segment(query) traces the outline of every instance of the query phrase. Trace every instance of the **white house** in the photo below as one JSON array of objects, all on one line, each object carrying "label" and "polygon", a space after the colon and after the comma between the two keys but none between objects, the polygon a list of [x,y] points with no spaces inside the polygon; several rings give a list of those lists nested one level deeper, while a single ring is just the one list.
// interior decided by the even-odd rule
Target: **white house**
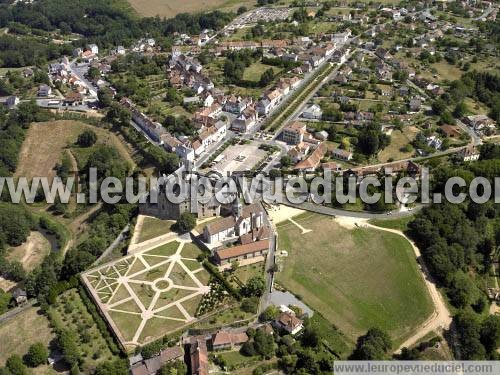
[{"label": "white house", "polygon": [[88,50],[89,50],[93,53],[91,54],[97,55],[99,53],[99,49],[97,45],[95,44],[89,44],[88,46]]},{"label": "white house", "polygon": [[37,93],[39,97],[47,97],[51,95],[52,94],[52,90],[51,87],[45,84],[43,84],[39,86],[38,93]]},{"label": "white house", "polygon": [[322,111],[320,107],[316,104],[314,104],[309,107],[302,113],[302,117],[309,119],[321,119],[322,115]]}]

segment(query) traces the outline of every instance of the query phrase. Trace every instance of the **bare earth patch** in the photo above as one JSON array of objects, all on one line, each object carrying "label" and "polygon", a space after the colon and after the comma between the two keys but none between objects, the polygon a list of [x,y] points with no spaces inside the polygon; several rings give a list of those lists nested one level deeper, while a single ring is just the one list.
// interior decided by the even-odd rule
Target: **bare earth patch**
[{"label": "bare earth patch", "polygon": [[19,246],[9,249],[7,257],[11,261],[15,260],[20,262],[25,270],[29,271],[33,270],[36,266],[42,262],[46,255],[48,255],[50,251],[50,242],[44,237],[42,233],[33,230],[28,237],[26,242]]}]

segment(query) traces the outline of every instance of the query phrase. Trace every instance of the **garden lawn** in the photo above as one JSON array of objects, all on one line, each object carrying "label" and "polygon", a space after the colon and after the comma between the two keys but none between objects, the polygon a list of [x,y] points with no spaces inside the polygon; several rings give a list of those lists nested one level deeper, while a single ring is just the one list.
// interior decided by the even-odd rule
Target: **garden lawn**
[{"label": "garden lawn", "polygon": [[249,81],[258,82],[265,71],[271,68],[273,69],[275,75],[279,73],[282,69],[269,65],[264,64],[260,62],[255,62],[245,69],[243,76],[243,79]]},{"label": "garden lawn", "polygon": [[395,234],[364,228],[349,230],[339,226],[331,217],[315,214],[294,219],[311,232],[304,234],[291,222],[285,222],[278,225],[279,240],[278,245],[279,250],[287,250],[289,255],[284,261],[283,270],[276,275],[278,283],[302,298],[305,303],[319,312],[353,341],[371,327],[378,327],[385,330],[391,335],[395,347],[413,332],[417,326],[427,319],[432,312],[432,305],[409,242],[402,237]]},{"label": "garden lawn", "polygon": [[142,226],[141,231],[138,237],[138,243],[143,242],[160,236],[171,232],[171,227],[175,222],[171,220],[161,220],[156,218],[150,217],[145,217]]}]

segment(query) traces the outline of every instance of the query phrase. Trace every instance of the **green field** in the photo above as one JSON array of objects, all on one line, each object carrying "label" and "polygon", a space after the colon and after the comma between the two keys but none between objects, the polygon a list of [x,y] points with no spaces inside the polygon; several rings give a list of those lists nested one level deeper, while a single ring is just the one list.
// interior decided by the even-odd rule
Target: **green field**
[{"label": "green field", "polygon": [[406,217],[395,219],[376,219],[370,220],[371,225],[372,224],[383,228],[394,229],[404,232],[408,229],[408,224],[413,220],[413,216],[408,216],[410,217]]},{"label": "green field", "polygon": [[245,69],[243,76],[243,79],[249,81],[258,82],[265,71],[269,69],[273,69],[274,75],[278,74],[281,70],[280,68],[274,67],[273,66],[264,64],[260,62],[255,62]]},{"label": "green field", "polygon": [[171,227],[174,221],[168,220],[161,220],[156,218],[150,217],[145,217],[142,226],[140,233],[139,233],[137,242],[143,242],[165,234],[171,232]]},{"label": "green field", "polygon": [[299,215],[296,221],[311,232],[304,234],[291,222],[278,223],[279,242],[278,249],[289,251],[289,256],[285,259],[282,271],[277,274],[278,283],[302,298],[305,303],[319,312],[353,341],[371,327],[379,327],[387,331],[393,339],[396,346],[401,342],[421,323],[432,313],[432,304],[417,266],[411,246],[404,238],[397,235],[372,229],[346,229],[336,224],[332,218],[316,214]]}]

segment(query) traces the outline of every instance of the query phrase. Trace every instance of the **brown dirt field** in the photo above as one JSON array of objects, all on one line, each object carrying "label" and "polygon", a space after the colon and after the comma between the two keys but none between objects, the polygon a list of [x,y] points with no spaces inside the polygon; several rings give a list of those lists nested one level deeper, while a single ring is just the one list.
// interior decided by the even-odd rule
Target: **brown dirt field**
[{"label": "brown dirt field", "polygon": [[39,123],[33,123],[28,131],[26,138],[22,146],[18,166],[15,175],[17,177],[23,176],[29,179],[36,176],[47,176],[52,179],[55,175],[54,167],[61,160],[64,149],[68,146],[75,143],[78,135],[86,129],[90,129],[96,132],[98,136],[98,143],[111,145],[117,148],[120,153],[131,165],[135,165],[126,148],[115,135],[104,129],[97,128],[93,126],[76,121],[70,121],[64,120]]},{"label": "brown dirt field", "polygon": [[182,1],[168,0],[128,0],[135,11],[142,16],[154,16],[158,15],[164,17],[172,17],[180,13],[193,13],[202,11],[219,9],[220,10],[226,10],[237,9],[239,6],[244,5],[248,7],[255,5],[256,1],[248,0],[186,0]]},{"label": "brown dirt field", "polygon": [[26,271],[32,271],[37,265],[41,263],[44,258],[50,251],[50,243],[40,232],[32,231],[28,237],[26,242],[19,246],[9,249],[8,252],[7,258],[11,261],[15,260],[21,262],[21,263]]},{"label": "brown dirt field", "polygon": [[29,346],[37,342],[41,342],[48,345],[55,336],[50,328],[48,319],[43,315],[41,315],[38,308],[32,307],[23,312],[7,322],[0,324],[0,333],[2,350],[0,350],[0,366],[4,366],[6,359],[15,353],[22,357],[28,350]]}]

